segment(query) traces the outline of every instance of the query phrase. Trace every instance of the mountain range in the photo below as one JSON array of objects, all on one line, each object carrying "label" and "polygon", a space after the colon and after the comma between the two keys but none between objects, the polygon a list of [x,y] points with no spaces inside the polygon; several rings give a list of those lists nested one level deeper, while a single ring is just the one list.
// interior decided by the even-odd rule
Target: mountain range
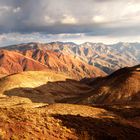
[{"label": "mountain range", "polygon": [[29,43],[25,44],[15,45],[4,47],[2,48],[5,49],[12,50],[20,52],[25,55],[27,54],[29,50],[40,50],[44,51],[49,50],[54,52],[58,52],[66,55],[71,55],[77,57],[83,61],[93,66],[97,67],[105,72],[105,73],[110,74],[116,70],[126,66],[131,66],[136,65],[140,63],[140,43],[125,43],[121,42],[116,44],[110,45],[106,45],[102,43],[96,43],[86,42],[82,44],[78,45],[74,43],[70,42],[62,43],[64,42],[53,42],[45,44],[37,43]]},{"label": "mountain range", "polygon": [[4,49],[0,50],[0,72],[1,76],[3,75],[7,75],[17,73],[24,71],[38,71],[42,70],[47,71],[52,71],[61,72],[66,74],[76,79],[79,79],[85,77],[94,77],[101,76],[105,75],[105,72],[94,66],[94,67],[79,59],[69,55],[65,55],[61,53],[57,53],[52,51],[47,51],[35,49],[36,50],[27,50],[26,52],[22,52],[3,50]]}]

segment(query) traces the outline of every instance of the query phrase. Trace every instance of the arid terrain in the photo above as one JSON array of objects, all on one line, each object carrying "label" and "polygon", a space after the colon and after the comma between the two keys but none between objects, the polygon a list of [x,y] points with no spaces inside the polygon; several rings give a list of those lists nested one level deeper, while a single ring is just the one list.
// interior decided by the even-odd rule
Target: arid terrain
[{"label": "arid terrain", "polygon": [[140,0],[0,0],[0,140],[140,140]]},{"label": "arid terrain", "polygon": [[[140,77],[139,64],[138,66],[125,68],[119,70],[108,76],[94,79],[85,79],[78,81],[72,79],[66,75],[52,72],[38,71],[29,71],[11,75],[1,78],[0,83],[0,90],[1,94],[0,101],[0,138],[3,140],[7,140],[11,139],[14,140],[23,139],[28,140],[33,139],[48,140],[59,140],[63,139],[65,140],[69,139],[76,140],[88,140],[95,139],[99,140],[106,139],[119,139],[124,140],[128,139],[133,140],[133,139],[138,140],[140,136],[140,112],[139,91],[140,93],[139,85]],[[114,82],[119,84],[115,87]]]},{"label": "arid terrain", "polygon": [[[93,66],[79,56],[75,56],[74,54],[68,55],[72,52],[65,53],[60,51],[54,51],[55,49],[51,46],[58,47],[60,43],[48,44],[47,47],[41,44],[36,44],[33,43],[29,44],[13,46],[0,49],[0,130],[0,140],[94,140],[92,139],[101,140],[115,140],[113,139],[124,140],[128,139],[133,140],[139,140],[140,136],[140,65],[136,65],[132,67],[124,67],[115,71],[107,76],[104,70],[99,67]],[[68,43],[71,45],[75,45]]]},{"label": "arid terrain", "polygon": [[39,71],[41,70],[46,71],[50,70],[53,71],[66,73],[68,75],[74,78],[75,79],[80,79],[86,77],[94,77],[101,76],[105,75],[105,72],[94,66],[94,67],[90,65],[82,60],[73,56],[67,55],[61,54],[63,53],[58,53],[51,51],[34,49],[32,50],[26,50],[28,51],[24,54],[14,51],[10,51],[1,49],[0,52],[0,74],[7,75],[16,73],[24,71]]},{"label": "arid terrain", "polygon": [[105,109],[94,107],[79,105],[63,104],[45,105],[25,103],[24,104],[20,103],[22,104],[17,104],[9,107],[1,106],[0,109],[0,135],[1,139],[24,139],[31,140],[29,139],[54,140],[59,140],[63,139],[65,140],[70,139],[75,140],[84,139],[82,140],[99,139],[123,139],[121,140],[129,139],[133,139],[138,140],[140,135],[140,130],[139,113],[133,114],[128,114],[131,112],[135,112],[140,111],[138,107],[129,108],[126,106],[115,108],[112,107],[108,109]]},{"label": "arid terrain", "polygon": [[39,54],[44,51],[48,50],[53,51],[59,53],[70,55],[74,56],[84,61],[93,66],[97,67],[102,70],[106,73],[110,74],[118,69],[128,66],[132,66],[140,63],[140,44],[138,43],[124,43],[122,42],[111,45],[107,45],[102,43],[96,43],[86,42],[79,45],[76,44],[71,42],[65,42],[67,43],[59,42],[51,42],[53,43],[48,43],[44,44],[40,43],[28,43],[3,47],[3,49],[13,50],[21,53],[27,56],[33,57],[32,58],[44,63],[43,55],[40,56]]}]

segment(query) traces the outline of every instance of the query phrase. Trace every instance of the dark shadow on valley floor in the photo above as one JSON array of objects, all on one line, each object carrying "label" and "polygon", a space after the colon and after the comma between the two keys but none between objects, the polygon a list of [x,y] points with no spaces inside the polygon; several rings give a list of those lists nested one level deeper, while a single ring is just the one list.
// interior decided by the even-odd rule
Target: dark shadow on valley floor
[{"label": "dark shadow on valley floor", "polygon": [[92,140],[96,139],[97,140],[139,140],[140,136],[140,129],[129,125],[130,124],[123,123],[122,121],[113,119],[113,118],[100,118],[85,117],[78,115],[69,115],[71,114],[66,115],[54,114],[56,115],[51,115],[56,119],[62,120],[61,121],[61,125],[66,127],[67,128],[73,130],[73,128],[76,132],[79,138],[84,139],[88,139],[88,137]]},{"label": "dark shadow on valley floor", "polygon": [[45,84],[35,88],[15,88],[4,92],[4,94],[10,97],[13,96],[23,97],[28,98],[33,102],[40,103],[46,103],[63,102],[67,102],[67,99],[69,100],[68,102],[73,101],[74,98],[77,99],[84,95],[92,88],[87,85],[83,84],[78,81],[68,79],[65,81],[49,82]]}]

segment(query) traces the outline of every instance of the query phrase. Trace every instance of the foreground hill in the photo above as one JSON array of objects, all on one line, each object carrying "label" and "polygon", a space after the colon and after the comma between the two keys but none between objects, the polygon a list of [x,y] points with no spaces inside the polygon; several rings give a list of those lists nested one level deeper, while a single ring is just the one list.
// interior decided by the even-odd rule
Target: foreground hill
[{"label": "foreground hill", "polygon": [[88,140],[95,139],[100,139],[98,140],[107,139],[107,140],[114,139],[119,139],[123,140],[127,139],[133,140],[131,139],[139,140],[140,134],[140,123],[134,124],[136,123],[132,120],[136,117],[134,116],[139,117],[139,115],[124,117],[115,113],[108,111],[104,109],[80,105],[62,104],[58,104],[41,106],[32,104],[19,104],[8,107],[4,106],[0,106],[0,139],[24,139],[31,140],[29,139],[60,140],[65,140],[70,139],[75,140],[84,139]]},{"label": "foreground hill", "polygon": [[134,67],[126,67],[119,70],[106,77],[100,77],[96,78],[84,79],[80,81],[72,80],[67,76],[63,74],[59,74],[52,72],[25,72],[8,76],[0,79],[0,91],[2,95],[10,96],[15,96],[27,98],[34,102],[52,103],[59,102],[76,103],[93,105],[94,104],[133,104],[140,103],[140,65],[138,65]]},{"label": "foreground hill", "polygon": [[33,88],[38,87],[42,85],[47,84],[47,82],[66,81],[65,80],[70,77],[63,74],[60,74],[55,72],[39,71],[26,71],[28,72],[23,72],[16,74],[11,74],[13,75],[6,76],[0,79],[0,93],[4,93],[2,92],[7,91],[11,89],[18,88]]},{"label": "foreground hill", "polygon": [[75,79],[79,79],[85,77],[94,77],[104,75],[105,73],[99,69],[95,67],[93,67],[89,65],[85,62],[79,59],[72,56],[64,55],[60,53],[50,52],[52,51],[34,50],[28,51],[28,50],[22,54],[18,52],[5,50],[0,50],[0,74],[4,74],[7,75],[24,71],[30,71],[47,70],[61,72],[65,73]]},{"label": "foreground hill", "polygon": [[35,43],[31,43],[16,45],[5,47],[5,49],[21,51],[19,52],[25,52],[28,50],[33,50],[37,49],[46,50],[50,50],[55,52],[59,52],[64,54],[73,55],[80,58],[82,60],[83,60],[89,64],[97,67],[101,69],[105,72],[109,74],[115,71],[116,70],[126,66],[132,66],[140,63],[140,44],[138,43],[122,43],[122,42],[115,44],[111,45],[107,45],[102,43],[94,43],[88,42],[78,45],[74,43],[69,42],[65,43],[61,42],[54,42],[46,44]]},{"label": "foreground hill", "polygon": [[108,76],[102,78],[98,78],[94,80],[82,80],[86,83],[93,87],[92,91],[89,92],[86,97],[85,96],[82,100],[83,103],[95,104],[93,103],[100,104],[123,104],[140,103],[140,65],[136,65],[138,66],[130,67],[126,67],[119,70],[115,72]]},{"label": "foreground hill", "polygon": [[0,96],[3,97],[20,97],[16,100],[18,100],[21,98],[26,98],[32,101],[32,102],[43,103],[49,103],[62,102],[60,101],[66,98],[75,98],[81,96],[81,95],[86,93],[90,88],[88,85],[83,84],[78,81],[74,80],[71,80],[68,76],[54,72],[36,71],[27,71],[29,72],[24,72],[17,74],[10,75],[0,79]]}]

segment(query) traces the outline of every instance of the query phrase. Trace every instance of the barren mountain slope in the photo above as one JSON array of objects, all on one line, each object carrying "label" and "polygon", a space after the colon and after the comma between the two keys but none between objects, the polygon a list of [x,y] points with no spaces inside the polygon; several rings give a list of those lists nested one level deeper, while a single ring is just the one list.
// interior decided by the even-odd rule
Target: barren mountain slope
[{"label": "barren mountain slope", "polygon": [[90,82],[87,82],[89,85],[93,87],[92,91],[90,91],[88,95],[82,99],[83,104],[84,103],[95,104],[93,103],[100,104],[118,104],[116,103],[123,104],[140,103],[140,65],[138,65],[134,67],[126,67],[119,70],[115,72],[108,76],[102,78],[98,78],[94,80],[87,80]]},{"label": "barren mountain slope", "polygon": [[47,66],[44,65],[34,60],[29,58],[29,57],[24,56],[21,54],[16,52],[4,50],[0,50],[0,73],[6,75],[12,74],[24,71],[31,71],[46,70],[48,69]]},{"label": "barren mountain slope", "polygon": [[16,45],[6,47],[6,49],[13,50],[21,51],[22,52],[28,50],[38,49],[45,50],[50,50],[56,52],[60,52],[64,54],[70,54],[79,57],[80,59],[85,61],[91,65],[93,65],[101,69],[107,73],[111,73],[116,70],[123,67],[128,66],[132,66],[138,64],[140,61],[140,57],[139,59],[140,53],[140,44],[138,43],[119,43],[111,45],[106,45],[102,43],[94,43],[88,42],[78,45],[74,43],[70,42],[65,43],[61,42],[51,42],[53,43],[44,44],[36,43],[32,43]]},{"label": "barren mountain slope", "polygon": [[71,80],[68,76],[54,72],[33,71],[27,71],[29,72],[23,72],[18,74],[10,75],[0,79],[0,89],[1,97],[13,97],[25,98],[29,99],[33,102],[42,103],[49,103],[62,102],[60,101],[66,98],[75,98],[87,93],[86,92],[90,89],[90,87],[75,80]]},{"label": "barren mountain slope", "polygon": [[70,77],[63,74],[60,74],[55,72],[39,71],[26,71],[28,72],[24,72],[20,73],[7,76],[0,79],[0,93],[3,93],[4,91],[16,88],[33,88],[38,87],[42,85],[47,84],[47,82],[66,81],[65,80]]},{"label": "barren mountain slope", "polygon": [[48,66],[49,68],[54,70],[63,72],[68,73],[73,77],[93,77],[102,76],[106,74],[101,70],[98,68],[94,66],[91,66],[85,62],[81,60],[77,57],[74,56],[70,54],[69,55],[67,54],[60,53],[46,50],[38,49],[28,50],[22,52],[24,55],[34,59],[35,60],[36,60],[43,64]]},{"label": "barren mountain slope", "polygon": [[[101,69],[110,74],[111,73],[123,67],[127,66],[131,66],[135,65],[139,63],[139,61],[137,57],[134,56],[137,56],[133,54],[133,51],[130,51],[129,48],[123,46],[123,43],[121,46],[125,48],[123,49],[125,50],[121,51],[122,49],[118,47],[115,48],[113,45],[106,45],[102,43],[92,43],[88,42],[80,45],[79,49],[80,55],[83,57],[81,58],[86,58],[89,64],[93,65],[100,68]],[[133,49],[133,46],[130,46],[131,49]]]},{"label": "barren mountain slope", "polygon": [[24,55],[21,54],[21,53],[13,51],[1,50],[0,51],[0,73],[3,74],[11,74],[20,72],[25,71],[48,70],[66,73],[68,75],[74,78],[75,79],[79,79],[85,77],[94,77],[102,75],[105,75],[105,73],[99,69],[91,66],[85,62],[73,56],[68,55],[64,55],[60,53],[56,53],[51,51],[37,50],[28,50],[25,52],[23,52]]}]

